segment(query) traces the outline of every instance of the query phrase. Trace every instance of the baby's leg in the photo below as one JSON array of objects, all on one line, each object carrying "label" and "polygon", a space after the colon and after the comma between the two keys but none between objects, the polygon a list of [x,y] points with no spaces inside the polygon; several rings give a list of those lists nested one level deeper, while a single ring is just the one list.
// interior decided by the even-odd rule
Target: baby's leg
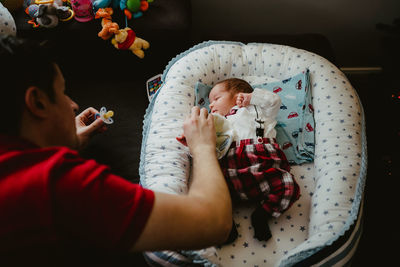
[{"label": "baby's leg", "polygon": [[272,237],[272,236],[268,223],[268,221],[271,217],[263,208],[262,206],[258,206],[251,216],[251,223],[254,229],[255,234],[254,237],[261,241],[266,241]]}]

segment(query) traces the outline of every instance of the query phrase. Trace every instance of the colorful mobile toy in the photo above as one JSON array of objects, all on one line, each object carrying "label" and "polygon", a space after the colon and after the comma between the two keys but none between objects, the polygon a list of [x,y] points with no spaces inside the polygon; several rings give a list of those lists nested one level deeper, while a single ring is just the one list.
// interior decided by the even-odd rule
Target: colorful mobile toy
[{"label": "colorful mobile toy", "polygon": [[75,15],[75,13],[66,2],[68,0],[24,0],[23,5],[26,14],[27,14],[32,18],[27,22],[33,25],[34,29],[40,26],[47,28],[52,28],[56,27],[59,23],[59,21],[65,22],[71,20]]},{"label": "colorful mobile toy", "polygon": [[[131,52],[140,58],[145,58],[144,50],[149,48],[150,44],[145,40],[137,36],[135,32],[129,27],[127,19],[130,18],[126,13],[126,23],[126,27],[120,29],[119,25],[115,22],[113,22],[111,17],[114,12],[112,7],[99,7],[95,13],[95,18],[97,19],[101,18],[102,30],[98,34],[104,41],[112,37],[113,37],[111,41],[115,48],[122,50],[131,50]],[[96,2],[94,2],[94,7],[96,7]],[[147,3],[147,1],[143,1]]]},{"label": "colorful mobile toy", "polygon": [[97,119],[99,116],[103,121],[104,123],[108,124],[112,124],[114,122],[112,118],[111,118],[114,114],[115,113],[111,110],[107,111],[105,107],[103,107],[100,109],[100,113],[98,113],[95,115],[95,119]]}]

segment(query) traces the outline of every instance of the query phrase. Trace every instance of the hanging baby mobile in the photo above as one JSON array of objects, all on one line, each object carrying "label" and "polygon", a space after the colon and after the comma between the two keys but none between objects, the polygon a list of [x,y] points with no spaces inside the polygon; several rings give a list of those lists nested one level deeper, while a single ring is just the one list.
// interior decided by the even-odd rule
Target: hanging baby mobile
[{"label": "hanging baby mobile", "polygon": [[[79,22],[87,22],[93,19],[101,19],[101,24],[102,28],[97,35],[105,41],[111,38],[111,42],[114,47],[121,50],[129,50],[134,54],[140,58],[144,57],[144,50],[149,48],[150,44],[145,40],[137,36],[133,30],[128,25],[128,20],[135,19],[141,17],[144,12],[148,10],[149,4],[154,0],[24,0],[24,4],[25,12],[32,18],[28,23],[33,25],[35,28],[39,27],[52,28],[56,27],[60,21],[67,21],[73,18]],[[125,15],[125,27],[121,28],[117,23],[112,21],[112,16],[117,10]]]},{"label": "hanging baby mobile", "polygon": [[[144,50],[149,48],[150,44],[145,40],[137,36],[133,30],[128,25],[128,19],[137,18],[143,15],[143,12],[147,11],[149,4],[153,0],[97,0],[93,2],[93,10],[95,10],[95,19],[101,19],[102,30],[97,35],[104,40],[112,38],[111,42],[115,48],[122,50],[129,50],[134,54],[140,58],[144,58]],[[115,10],[119,10],[125,14],[125,28],[120,28],[118,24],[112,21],[112,16]]]},{"label": "hanging baby mobile", "polygon": [[[114,47],[121,50],[129,50],[134,54],[140,58],[144,58],[144,50],[149,48],[150,44],[145,40],[137,36],[133,30],[128,25],[128,19],[138,18],[144,14],[142,13],[148,10],[149,4],[154,0],[95,0],[93,3],[93,9],[95,12],[95,19],[101,19],[102,30],[97,35],[104,40],[112,38],[111,42]],[[118,24],[112,21],[112,16],[115,10],[119,10],[119,12],[123,12],[125,16],[125,28],[120,28]]]}]

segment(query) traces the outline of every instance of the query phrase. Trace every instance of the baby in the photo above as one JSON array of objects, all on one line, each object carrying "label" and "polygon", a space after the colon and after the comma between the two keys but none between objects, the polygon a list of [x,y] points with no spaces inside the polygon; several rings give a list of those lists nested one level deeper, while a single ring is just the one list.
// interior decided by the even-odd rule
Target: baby
[{"label": "baby", "polygon": [[[262,89],[254,89],[243,79],[231,78],[217,83],[212,89],[209,95],[210,109],[214,117],[217,133],[217,146],[219,136],[225,136],[219,150],[220,166],[225,176],[233,201],[250,201],[258,203],[256,210],[251,214],[251,222],[254,228],[256,239],[267,241],[272,236],[267,221],[272,217],[278,217],[285,211],[299,198],[300,192],[299,187],[294,178],[289,172],[291,169],[284,153],[276,142],[276,132],[274,128],[276,124],[276,117],[281,105],[280,97],[276,94]],[[237,232],[234,226],[228,242],[232,242],[237,236]],[[176,138],[183,144],[182,138]]]}]

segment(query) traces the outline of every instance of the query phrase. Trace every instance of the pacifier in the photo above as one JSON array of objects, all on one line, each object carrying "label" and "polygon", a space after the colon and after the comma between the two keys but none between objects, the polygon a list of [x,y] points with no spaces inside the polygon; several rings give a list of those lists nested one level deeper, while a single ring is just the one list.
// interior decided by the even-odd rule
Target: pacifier
[{"label": "pacifier", "polygon": [[103,107],[100,109],[100,113],[96,113],[95,115],[95,119],[97,119],[99,116],[103,121],[104,123],[108,124],[112,124],[114,122],[112,118],[111,118],[114,114],[115,113],[111,110],[107,111],[105,107]]}]

